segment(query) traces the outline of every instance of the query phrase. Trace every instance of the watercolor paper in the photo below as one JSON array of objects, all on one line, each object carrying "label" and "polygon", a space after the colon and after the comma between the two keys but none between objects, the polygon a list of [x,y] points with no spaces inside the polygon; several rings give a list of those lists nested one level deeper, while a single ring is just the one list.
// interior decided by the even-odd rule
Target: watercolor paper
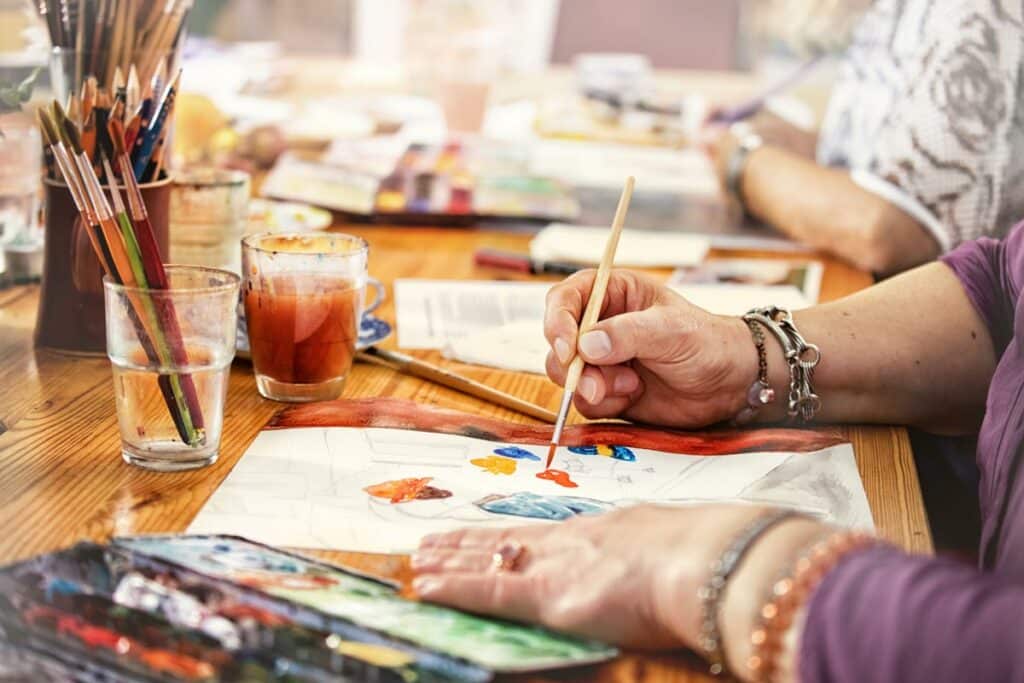
[{"label": "watercolor paper", "polygon": [[513,424],[393,399],[316,403],[284,409],[263,431],[192,522],[189,533],[233,533],[276,545],[376,552],[413,551],[424,535],[468,526],[493,527],[544,523],[646,502],[680,505],[723,501],[791,507],[844,526],[872,530],[873,523],[852,450],[837,432],[783,429],[705,433],[675,432],[610,422],[569,427],[553,464],[554,473],[542,478],[550,427]]}]

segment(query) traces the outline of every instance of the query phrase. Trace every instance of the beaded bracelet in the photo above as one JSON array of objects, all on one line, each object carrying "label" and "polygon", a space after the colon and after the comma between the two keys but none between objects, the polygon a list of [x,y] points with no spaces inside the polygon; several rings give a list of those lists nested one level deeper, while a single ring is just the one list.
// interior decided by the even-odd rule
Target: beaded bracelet
[{"label": "beaded bracelet", "polygon": [[702,615],[699,643],[706,658],[710,663],[710,672],[716,675],[721,674],[725,667],[725,656],[722,648],[718,616],[721,598],[728,580],[739,566],[742,559],[759,538],[776,525],[788,519],[804,515],[792,510],[770,510],[754,519],[733,538],[729,545],[711,565],[711,575],[708,580],[698,591],[698,597],[701,603]]},{"label": "beaded bracelet", "polygon": [[752,651],[746,663],[752,679],[758,683],[772,683],[777,673],[785,636],[799,611],[827,573],[834,569],[841,559],[852,552],[877,543],[877,538],[858,532],[841,531],[832,533],[814,543],[800,555],[784,576],[773,583],[768,598],[758,612],[758,623],[750,635]]}]

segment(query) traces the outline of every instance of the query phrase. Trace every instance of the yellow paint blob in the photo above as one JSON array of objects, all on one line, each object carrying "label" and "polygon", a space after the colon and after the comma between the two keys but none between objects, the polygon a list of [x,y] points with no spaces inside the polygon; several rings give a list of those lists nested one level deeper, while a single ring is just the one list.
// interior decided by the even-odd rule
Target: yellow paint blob
[{"label": "yellow paint blob", "polygon": [[415,658],[403,652],[388,647],[371,644],[348,641],[343,641],[336,646],[336,651],[345,656],[356,658],[380,667],[395,668],[408,665],[414,662]]},{"label": "yellow paint blob", "polygon": [[597,455],[605,457],[610,457],[613,455],[614,451],[611,446],[605,445],[597,445],[596,447]]},{"label": "yellow paint blob", "polygon": [[485,471],[496,475],[500,474],[509,475],[515,473],[517,465],[515,460],[494,455],[491,455],[484,458],[479,458],[471,460],[471,464],[478,466]]}]

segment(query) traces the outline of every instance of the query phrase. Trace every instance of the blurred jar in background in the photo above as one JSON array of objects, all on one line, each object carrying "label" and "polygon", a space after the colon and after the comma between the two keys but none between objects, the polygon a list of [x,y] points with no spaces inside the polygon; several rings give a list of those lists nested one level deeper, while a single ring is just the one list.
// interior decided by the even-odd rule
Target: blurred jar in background
[{"label": "blurred jar in background", "polygon": [[457,133],[479,133],[486,113],[491,86],[498,74],[501,60],[514,6],[508,3],[489,0],[410,0],[405,31],[405,60],[411,80],[430,83],[445,116],[449,132]]},{"label": "blurred jar in background", "polygon": [[18,251],[28,247],[37,252],[42,242],[42,233],[39,227],[39,201],[40,175],[42,166],[40,133],[31,118],[21,112],[0,116],[0,247],[0,274],[7,272],[7,259],[5,252]]},{"label": "blurred jar in background", "polygon": [[247,228],[250,191],[250,176],[242,171],[208,168],[198,168],[175,173],[170,210],[170,259],[172,263],[203,266],[227,270],[236,274],[241,274],[241,240]]}]

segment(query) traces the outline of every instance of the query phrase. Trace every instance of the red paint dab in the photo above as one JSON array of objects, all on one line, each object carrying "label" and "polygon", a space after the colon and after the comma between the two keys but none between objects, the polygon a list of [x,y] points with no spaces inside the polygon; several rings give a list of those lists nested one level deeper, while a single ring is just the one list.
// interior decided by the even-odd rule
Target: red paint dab
[{"label": "red paint dab", "polygon": [[570,488],[575,488],[579,486],[571,480],[568,473],[564,471],[555,469],[548,469],[541,472],[536,475],[537,478],[552,481],[563,487]]}]

